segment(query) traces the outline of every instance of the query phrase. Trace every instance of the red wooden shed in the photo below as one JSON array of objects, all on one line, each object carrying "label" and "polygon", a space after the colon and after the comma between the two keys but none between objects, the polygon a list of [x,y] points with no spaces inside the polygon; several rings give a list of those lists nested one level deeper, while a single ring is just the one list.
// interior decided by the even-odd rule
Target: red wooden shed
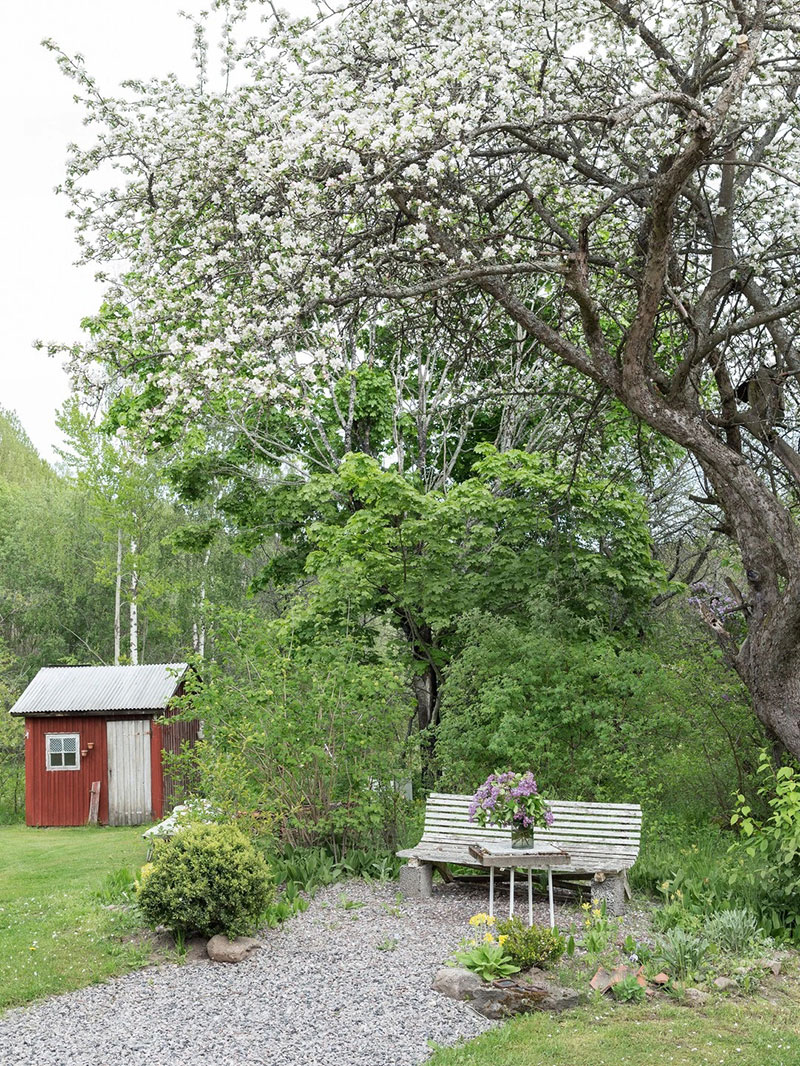
[{"label": "red wooden shed", "polygon": [[194,745],[198,735],[198,721],[175,721],[162,726],[153,719],[170,715],[174,699],[182,694],[188,666],[184,663],[131,666],[98,666],[48,667],[41,669],[9,712],[25,719],[26,783],[26,823],[31,826],[67,826],[87,823],[92,785],[99,781],[99,822],[111,825],[138,825],[163,817],[165,808],[170,807],[175,784],[162,768],[162,751],[179,752],[183,743]]}]

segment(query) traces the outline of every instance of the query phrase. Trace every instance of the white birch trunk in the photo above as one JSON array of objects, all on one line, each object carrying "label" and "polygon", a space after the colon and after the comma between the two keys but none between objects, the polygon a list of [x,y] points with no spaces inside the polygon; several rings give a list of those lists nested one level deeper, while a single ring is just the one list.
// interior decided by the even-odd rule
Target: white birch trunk
[{"label": "white birch trunk", "polygon": [[117,543],[115,594],[114,627],[114,665],[119,665],[120,660],[121,642],[121,596],[122,574],[122,530],[119,528]]},{"label": "white birch trunk", "polygon": [[136,559],[137,545],[135,539],[131,538],[130,546],[131,562],[130,593],[130,660],[132,665],[138,665],[138,567]]},{"label": "white birch trunk", "polygon": [[202,658],[205,654],[206,634],[206,628],[204,612],[204,607],[206,599],[206,589],[205,574],[209,563],[211,551],[210,546],[204,554],[202,575],[199,592],[198,610],[199,624],[197,617],[193,623],[193,651]]}]

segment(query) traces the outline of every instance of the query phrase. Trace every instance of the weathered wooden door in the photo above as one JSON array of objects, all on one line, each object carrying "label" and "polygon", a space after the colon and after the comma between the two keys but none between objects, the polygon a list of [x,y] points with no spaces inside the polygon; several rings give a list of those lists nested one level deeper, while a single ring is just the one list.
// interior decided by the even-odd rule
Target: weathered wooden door
[{"label": "weathered wooden door", "polygon": [[113,826],[142,824],[152,819],[150,742],[151,736],[151,722],[146,719],[132,720],[108,720],[107,726],[108,770],[108,796],[109,824]]}]

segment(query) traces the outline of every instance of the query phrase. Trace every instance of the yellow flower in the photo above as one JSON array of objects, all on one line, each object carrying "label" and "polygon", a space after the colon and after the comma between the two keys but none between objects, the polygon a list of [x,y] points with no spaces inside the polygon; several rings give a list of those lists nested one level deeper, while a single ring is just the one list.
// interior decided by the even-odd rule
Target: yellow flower
[{"label": "yellow flower", "polygon": [[600,909],[596,908],[592,910],[592,914],[595,918],[599,918],[598,919],[602,917],[602,912]]},{"label": "yellow flower", "polygon": [[496,922],[494,917],[484,912],[482,912],[472,916],[469,920],[469,924],[473,926],[488,925],[492,925]]},{"label": "yellow flower", "polygon": [[494,938],[491,932],[486,932],[483,938],[483,943],[494,943]]},{"label": "yellow flower", "polygon": [[591,906],[589,902],[585,902],[581,904],[581,908],[586,911],[590,910]]},{"label": "yellow flower", "polygon": [[502,945],[508,940],[508,935],[500,934],[497,939],[498,939],[498,943]]}]

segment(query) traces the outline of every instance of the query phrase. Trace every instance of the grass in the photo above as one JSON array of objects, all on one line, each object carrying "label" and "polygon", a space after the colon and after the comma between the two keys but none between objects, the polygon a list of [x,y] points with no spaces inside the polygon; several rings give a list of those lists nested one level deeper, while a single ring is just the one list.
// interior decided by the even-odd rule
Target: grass
[{"label": "grass", "polygon": [[108,885],[109,875],[124,867],[134,871],[143,864],[147,850],[139,827],[109,829],[75,828],[37,830],[19,826],[2,826],[0,836],[0,1009],[90,984],[141,966],[149,959],[150,946],[136,942],[137,919],[128,909],[104,905],[98,897]]},{"label": "grass", "polygon": [[766,993],[744,999],[712,1001],[703,1008],[693,1008],[666,1001],[643,1005],[613,1005],[604,1000],[555,1016],[543,1013],[521,1017],[460,1047],[436,1050],[426,1066],[734,1066],[798,1066],[800,1062],[800,987],[796,980],[782,979],[779,984],[770,985]]}]

